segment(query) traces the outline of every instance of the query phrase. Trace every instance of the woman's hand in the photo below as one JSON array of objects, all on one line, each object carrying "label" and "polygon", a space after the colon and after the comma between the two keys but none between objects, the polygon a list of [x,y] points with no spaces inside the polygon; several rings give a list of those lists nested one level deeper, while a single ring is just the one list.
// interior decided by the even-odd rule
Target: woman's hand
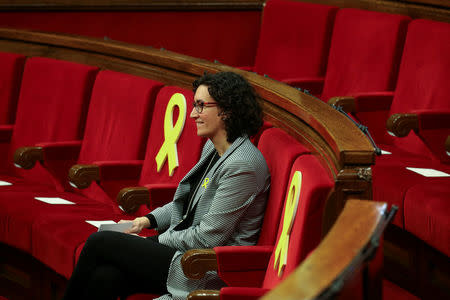
[{"label": "woman's hand", "polygon": [[125,233],[134,234],[138,234],[143,230],[141,229],[146,228],[150,226],[150,223],[148,218],[146,217],[138,217],[132,221],[128,220],[120,220],[119,223],[133,222],[131,228],[125,231]]}]

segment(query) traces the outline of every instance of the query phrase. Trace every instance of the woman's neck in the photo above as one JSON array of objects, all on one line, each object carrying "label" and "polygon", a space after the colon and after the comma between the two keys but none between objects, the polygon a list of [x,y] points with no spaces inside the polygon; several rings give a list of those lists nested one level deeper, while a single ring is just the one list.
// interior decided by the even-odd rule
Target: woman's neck
[{"label": "woman's neck", "polygon": [[226,137],[222,138],[219,138],[211,139],[217,152],[218,152],[219,156],[222,156],[231,145],[232,144],[227,141]]}]

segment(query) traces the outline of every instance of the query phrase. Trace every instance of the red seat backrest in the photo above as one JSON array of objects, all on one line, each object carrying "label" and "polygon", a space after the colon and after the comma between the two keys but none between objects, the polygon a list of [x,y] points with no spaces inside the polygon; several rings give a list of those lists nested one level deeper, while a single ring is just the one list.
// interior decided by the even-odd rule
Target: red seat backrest
[{"label": "red seat backrest", "polygon": [[255,62],[254,71],[260,74],[266,74],[271,77],[278,80],[308,76],[324,76],[326,68],[326,62],[330,41],[333,22],[337,8],[329,6],[294,1],[280,0],[267,2],[264,9],[260,35]]},{"label": "red seat backrest", "polygon": [[0,52],[0,66],[1,64],[0,73],[0,124],[11,124],[14,122],[21,80],[26,57],[19,54]]},{"label": "red seat backrest", "polygon": [[143,159],[145,151],[145,143],[148,133],[154,101],[157,93],[162,86],[162,83],[152,80],[127,74],[111,71],[101,71],[98,75],[93,88],[82,146],[78,162],[81,164],[107,160],[128,160]]},{"label": "red seat backrest", "polygon": [[[321,239],[322,230],[322,221],[325,204],[332,189],[334,184],[329,175],[316,157],[312,155],[302,155],[296,159],[291,169],[288,189],[286,193],[286,198],[282,217],[278,228],[277,241],[271,256],[263,284],[263,288],[271,289],[289,275],[299,264],[319,243]],[[284,255],[286,255],[285,265],[283,267]],[[281,263],[281,268],[279,264],[275,264],[276,260]]]},{"label": "red seat backrest", "polygon": [[[192,108],[193,98],[194,96],[192,91],[173,86],[165,86],[159,93],[156,100],[148,139],[147,150],[139,184],[143,185],[151,183],[173,183],[177,184],[185,175],[199,160],[204,140],[197,136],[197,130],[195,122],[189,118]],[[156,158],[161,149],[166,141],[169,143],[170,139],[166,138],[171,132],[173,127],[175,131],[171,134],[179,135],[174,148],[172,142],[172,148],[177,158],[178,163],[172,164],[166,156],[164,157],[158,172],[158,165]],[[177,122],[184,123],[179,128],[180,132],[176,132]],[[167,127],[163,125],[167,122]]]},{"label": "red seat backrest", "polygon": [[363,92],[394,91],[407,27],[410,20],[408,16],[397,15],[357,9],[342,9],[337,12],[334,25],[322,97],[325,101],[334,96],[348,96]]},{"label": "red seat backrest", "polygon": [[[91,164],[97,161],[136,160],[144,159],[145,148],[155,100],[158,92],[162,87],[162,83],[152,80],[123,73],[111,71],[100,71],[94,85],[86,123],[86,128],[78,160],[78,164]],[[97,189],[96,185],[92,185],[88,188],[78,191],[90,197],[101,200],[105,196],[102,190]]]},{"label": "red seat backrest", "polygon": [[18,104],[15,124],[11,140],[8,160],[15,175],[22,176],[32,181],[48,184],[50,177],[38,163],[32,170],[24,170],[12,167],[14,151],[19,147],[32,146],[40,142],[50,142],[74,140],[81,139],[83,132],[90,95],[98,68],[71,62],[39,57],[32,57],[27,60],[23,74]]},{"label": "red seat backrest", "polygon": [[[450,75],[450,24],[441,22],[417,19],[411,22],[409,25],[395,94],[390,113],[407,113],[417,109],[429,109],[446,111],[450,111],[450,90],[448,87]],[[431,154],[424,144],[412,130],[407,137],[395,139],[394,144],[398,147],[416,154],[427,155],[431,158]],[[442,144],[446,137],[443,137]]]},{"label": "red seat backrest", "polygon": [[308,149],[284,131],[278,128],[269,128],[262,133],[258,144],[258,148],[263,155],[267,163],[271,176],[270,192],[268,198],[262,226],[257,245],[274,245],[277,232],[273,229],[278,227],[284,201],[286,188],[288,184],[290,170],[295,159],[300,155],[311,152]]}]

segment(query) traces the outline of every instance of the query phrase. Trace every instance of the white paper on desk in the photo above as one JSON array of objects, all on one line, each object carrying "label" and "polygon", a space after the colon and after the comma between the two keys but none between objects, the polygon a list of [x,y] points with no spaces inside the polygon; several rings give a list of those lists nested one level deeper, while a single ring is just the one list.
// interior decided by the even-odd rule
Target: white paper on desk
[{"label": "white paper on desk", "polygon": [[115,224],[117,223],[111,220],[97,221],[86,220],[87,223],[94,226],[98,228],[103,224]]},{"label": "white paper on desk", "polygon": [[4,181],[0,181],[0,186],[8,186],[12,185],[12,183]]},{"label": "white paper on desk", "polygon": [[125,222],[125,223],[107,224],[101,224],[98,230],[99,231],[110,231],[123,232],[126,230],[131,228],[132,226],[132,222]]},{"label": "white paper on desk", "polygon": [[69,201],[62,198],[56,197],[33,197],[37,200],[50,204],[76,204],[73,202]]},{"label": "white paper on desk", "polygon": [[406,169],[417,173],[423,176],[428,177],[450,177],[450,174],[437,170],[433,169],[422,168],[418,168],[406,167]]},{"label": "white paper on desk", "polygon": [[381,149],[381,154],[384,155],[388,155],[393,154],[391,152],[387,151]]}]

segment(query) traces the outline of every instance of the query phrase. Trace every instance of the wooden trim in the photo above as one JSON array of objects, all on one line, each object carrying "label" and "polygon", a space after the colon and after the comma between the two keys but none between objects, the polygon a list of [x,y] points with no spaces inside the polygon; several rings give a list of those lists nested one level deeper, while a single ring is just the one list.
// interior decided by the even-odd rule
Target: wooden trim
[{"label": "wooden trim", "polygon": [[408,3],[398,0],[389,0],[391,1],[383,0],[302,0],[300,1],[322,4],[337,6],[341,8],[355,8],[388,13],[407,15],[415,19],[418,18],[430,19],[445,22],[450,22],[450,8],[432,6],[414,3]]},{"label": "wooden trim", "polygon": [[0,0],[0,10],[9,11],[128,11],[132,10],[147,11],[172,10],[173,11],[184,11],[221,10],[261,10],[263,5],[264,0],[174,0],[170,1],[162,0],[143,1],[135,0],[121,0],[117,1],[111,0],[55,0],[45,1],[23,0]]},{"label": "wooden trim", "polygon": [[[137,11],[200,11],[223,10],[237,11],[238,10],[262,10],[266,0],[175,0],[170,1],[162,0],[154,0],[150,1],[138,0],[51,0],[45,1],[23,0],[0,0],[0,11],[25,11],[29,12],[50,11]],[[408,15],[414,18],[423,18],[446,22],[450,22],[450,0],[407,0],[403,1],[397,0],[295,0],[299,1],[316,3],[337,6],[341,8],[356,8],[391,13]]]}]

